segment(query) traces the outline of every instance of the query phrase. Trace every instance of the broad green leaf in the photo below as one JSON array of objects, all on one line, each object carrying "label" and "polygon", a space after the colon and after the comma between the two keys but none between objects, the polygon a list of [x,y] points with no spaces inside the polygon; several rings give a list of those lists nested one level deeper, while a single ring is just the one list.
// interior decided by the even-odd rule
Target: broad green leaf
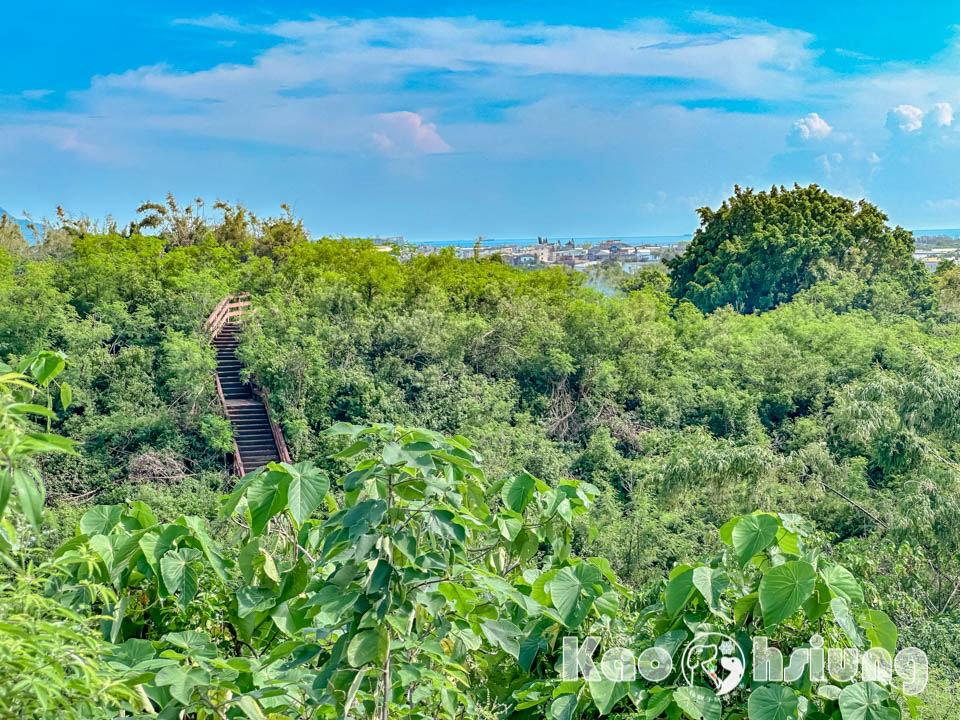
[{"label": "broad green leaf", "polygon": [[184,650],[207,657],[213,657],[217,652],[217,648],[211,641],[210,636],[204,633],[193,630],[184,630],[186,631],[172,632],[164,635],[163,639],[173,645]]},{"label": "broad green leaf", "polygon": [[140,553],[141,549],[139,542],[144,531],[131,535],[124,534],[96,535],[90,539],[90,545],[103,559],[111,576],[111,580],[116,583],[133,558]]},{"label": "broad green leaf", "polygon": [[102,534],[107,534],[115,527],[120,520],[123,511],[123,507],[119,505],[99,505],[90,509],[82,516],[79,524],[80,532],[87,535]]},{"label": "broad green leaf", "polygon": [[509,478],[505,483],[501,491],[501,497],[506,507],[516,512],[522,512],[533,497],[535,486],[535,479],[526,473]]},{"label": "broad green leaf", "polygon": [[845,600],[841,598],[833,598],[830,602],[830,607],[836,621],[853,645],[858,648],[863,648],[863,641],[853,616],[849,609]]},{"label": "broad green leaf", "polygon": [[775,540],[780,528],[780,523],[776,518],[765,514],[744,516],[732,529],[732,541],[737,559],[741,567],[745,565],[757,554],[768,548]]},{"label": "broad green leaf", "polygon": [[477,594],[471,589],[455,583],[449,582],[442,582],[438,584],[437,589],[446,599],[454,603],[457,613],[465,617],[474,607],[477,601]]},{"label": "broad green leaf", "polygon": [[742,625],[745,620],[754,610],[758,602],[758,593],[754,592],[739,598],[736,602],[734,609],[734,622],[738,625]]},{"label": "broad green leaf", "polygon": [[595,677],[588,682],[591,697],[600,715],[605,715],[609,713],[619,700],[626,696],[627,692],[627,683],[611,681],[598,672],[599,677]]},{"label": "broad green leaf", "polygon": [[158,520],[156,516],[148,505],[142,501],[137,500],[130,504],[127,511],[129,516],[135,519],[141,529],[149,528],[157,524]]},{"label": "broad green leaf", "polygon": [[194,667],[188,670],[177,666],[168,666],[159,671],[154,681],[159,686],[166,686],[174,698],[184,705],[190,705],[195,687],[208,685],[210,678],[208,671]]},{"label": "broad green leaf", "polygon": [[363,440],[357,440],[342,451],[336,453],[328,456],[331,459],[346,459],[351,457],[368,448],[370,443]]},{"label": "broad green leaf", "polygon": [[60,400],[62,409],[67,410],[72,402],[72,388],[68,383],[64,382],[60,386]]},{"label": "broad green leaf", "polygon": [[851,572],[839,565],[831,565],[820,570],[824,581],[834,597],[840,597],[852,604],[861,604],[864,600],[863,591]]},{"label": "broad green leaf", "polygon": [[198,572],[195,566],[202,556],[201,551],[191,548],[180,548],[166,553],[160,561],[163,579],[168,590],[173,593],[178,593],[178,602],[182,608],[188,605],[195,595],[198,588]]},{"label": "broad green leaf", "polygon": [[39,354],[40,358],[35,362],[31,368],[31,372],[40,385],[46,387],[52,379],[58,375],[65,368],[65,362],[63,358],[55,353],[46,351]]},{"label": "broad green leaf", "polygon": [[287,501],[287,489],[291,480],[290,474],[286,471],[271,470],[255,479],[246,490],[251,534],[254,538],[261,535],[270,519],[282,511]]},{"label": "broad green leaf", "polygon": [[592,565],[585,563],[581,563],[574,568],[566,567],[560,569],[550,582],[550,595],[553,606],[559,611],[561,619],[567,627],[574,627],[580,624],[588,612],[593,599],[602,593],[595,590],[595,585],[601,582],[602,575],[599,569]]},{"label": "broad green leaf", "polygon": [[886,614],[878,610],[868,610],[860,615],[861,624],[872,647],[880,647],[886,649],[892,656],[896,654],[897,636],[897,628]]},{"label": "broad green leaf", "polygon": [[274,624],[284,633],[291,638],[296,637],[300,630],[307,626],[308,622],[306,615],[306,611],[303,607],[300,601],[285,601],[276,606],[271,613],[271,618]]},{"label": "broad green leaf", "polygon": [[147,562],[153,570],[159,581],[159,587],[161,595],[171,594],[162,581],[162,573],[160,562],[164,554],[172,548],[178,538],[189,535],[189,531],[186,527],[174,524],[166,526],[159,534],[155,532],[147,532],[140,539],[139,543]]},{"label": "broad green leaf", "polygon": [[53,433],[36,433],[28,433],[22,436],[20,445],[21,449],[25,449],[33,452],[64,452],[75,454],[74,447],[76,441]]},{"label": "broad green leaf", "polygon": [[116,604],[111,620],[109,638],[111,643],[116,644],[121,630],[123,621],[126,616],[126,611],[132,599],[130,595],[123,595]]},{"label": "broad green leaf", "polygon": [[497,522],[501,535],[507,540],[512,542],[517,536],[522,528],[523,523],[520,519],[504,516],[497,517]]},{"label": "broad green leaf", "polygon": [[481,628],[488,641],[493,645],[499,647],[517,660],[519,656],[520,645],[518,639],[521,634],[521,630],[513,623],[507,620],[499,619],[501,620],[486,620],[481,623]]},{"label": "broad green leaf", "polygon": [[738,516],[733,518],[725,523],[719,530],[719,532],[722,542],[729,546],[732,546],[732,533],[735,526],[742,518]]},{"label": "broad green leaf", "polygon": [[237,704],[241,709],[249,720],[266,720],[266,717],[254,698],[249,695],[243,695],[237,700]]},{"label": "broad green leaf", "polygon": [[372,662],[377,663],[385,656],[387,641],[386,633],[379,629],[360,630],[350,641],[347,648],[346,656],[349,664],[354,667],[360,667]]},{"label": "broad green leaf", "polygon": [[703,597],[708,606],[713,613],[724,619],[729,621],[729,616],[721,609],[720,598],[723,592],[731,584],[727,575],[722,569],[712,569],[701,565],[693,570],[693,584]]},{"label": "broad green leaf", "polygon": [[571,694],[562,695],[553,700],[550,707],[550,716],[552,720],[573,720],[578,702],[577,695]]},{"label": "broad green leaf", "polygon": [[21,510],[35,529],[39,529],[42,522],[42,511],[44,503],[43,485],[37,482],[22,470],[16,469],[13,473],[13,485],[17,493],[16,498]]},{"label": "broad green leaf", "polygon": [[139,663],[153,658],[156,653],[155,649],[150,641],[141,639],[133,638],[125,641],[117,648],[112,650],[111,660],[115,660],[130,668],[134,667]]},{"label": "broad green leaf", "polygon": [[57,419],[57,415],[53,411],[46,407],[30,403],[13,403],[5,406],[6,411],[15,414],[30,414],[39,415],[53,419]]},{"label": "broad green leaf", "polygon": [[720,720],[722,712],[722,704],[713,691],[705,687],[697,686],[687,686],[676,689],[673,694],[673,699],[685,714],[692,720]]},{"label": "broad green leaf", "polygon": [[679,613],[685,606],[692,595],[694,587],[693,582],[693,573],[694,569],[688,569],[670,580],[665,590],[664,599],[664,605],[666,610],[669,615],[673,616]]},{"label": "broad green leaf", "polygon": [[661,716],[671,705],[673,698],[673,691],[669,689],[665,689],[658,692],[651,692],[645,711],[646,720],[653,720]]},{"label": "broad green leaf", "polygon": [[805,614],[809,620],[815,621],[821,617],[830,607],[830,591],[823,582],[818,582],[813,593],[802,605]]},{"label": "broad green leaf", "polygon": [[768,684],[755,688],[750,694],[748,701],[748,714],[749,720],[787,720],[798,717],[798,696],[789,686]]},{"label": "broad green leaf", "polygon": [[236,591],[237,605],[238,605],[237,614],[241,619],[255,612],[261,612],[273,607],[277,600],[277,592],[268,588],[249,586],[244,586]]},{"label": "broad green leaf", "polygon": [[292,516],[299,527],[320,505],[330,486],[329,476],[311,463],[303,462],[292,466],[284,464],[291,476],[289,487],[287,491],[287,503]]},{"label": "broad green leaf", "polygon": [[761,580],[758,593],[765,626],[772,627],[794,614],[812,593],[816,584],[816,572],[809,563],[801,561],[792,561],[769,569]]},{"label": "broad green leaf", "polygon": [[203,552],[208,562],[220,578],[224,581],[228,580],[227,568],[233,567],[233,561],[224,557],[206,531],[203,519],[195,516],[186,516],[183,520],[200,543]]},{"label": "broad green leaf", "polygon": [[842,720],[894,720],[899,717],[897,711],[883,704],[889,697],[889,692],[881,686],[873,682],[859,682],[848,686],[841,691],[839,698],[839,704]]},{"label": "broad green leaf", "polygon": [[531,598],[543,606],[548,606],[552,603],[547,590],[547,585],[556,575],[560,571],[557,569],[551,569],[539,575],[536,579],[531,587]]}]

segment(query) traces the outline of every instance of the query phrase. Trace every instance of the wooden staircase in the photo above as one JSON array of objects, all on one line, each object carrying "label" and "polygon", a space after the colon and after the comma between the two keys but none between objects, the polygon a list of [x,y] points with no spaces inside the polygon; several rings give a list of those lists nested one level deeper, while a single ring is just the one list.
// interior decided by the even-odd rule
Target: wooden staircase
[{"label": "wooden staircase", "polygon": [[247,383],[240,375],[242,365],[235,351],[239,343],[240,324],[233,322],[250,309],[249,294],[230,296],[222,300],[208,320],[206,327],[217,353],[216,383],[219,396],[232,427],[234,438],[234,468],[237,475],[242,476],[272,462],[291,462],[281,431],[272,419],[266,393],[255,384]]}]

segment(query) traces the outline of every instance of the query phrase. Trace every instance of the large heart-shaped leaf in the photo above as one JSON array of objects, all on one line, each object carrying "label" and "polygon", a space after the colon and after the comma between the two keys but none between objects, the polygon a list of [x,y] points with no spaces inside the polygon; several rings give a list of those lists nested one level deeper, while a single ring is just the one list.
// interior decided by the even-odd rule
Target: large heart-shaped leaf
[{"label": "large heart-shaped leaf", "polygon": [[163,668],[158,672],[154,681],[156,685],[168,687],[171,695],[183,705],[189,705],[192,700],[194,687],[207,685],[211,679],[208,672],[200,668],[183,668],[179,666],[168,666]]},{"label": "large heart-shaped leaf", "polygon": [[713,569],[706,567],[696,567],[693,572],[693,584],[701,594],[711,611],[729,622],[729,617],[722,609],[720,605],[720,598],[722,593],[730,584],[727,574],[720,568]]},{"label": "large heart-shaped leaf", "polygon": [[329,489],[330,481],[326,473],[307,461],[295,465],[283,464],[284,468],[290,473],[291,478],[287,492],[287,503],[292,516],[298,525],[302,525],[304,521],[319,507]]},{"label": "large heart-shaped leaf", "polygon": [[722,704],[713,691],[705,687],[697,686],[681,687],[674,691],[673,698],[682,711],[692,720],[719,720],[722,713]]},{"label": "large heart-shaped leaf", "polygon": [[550,717],[554,720],[572,720],[578,703],[578,696],[573,694],[566,694],[558,697],[552,701],[550,708]]},{"label": "large heart-shaped leaf", "polygon": [[163,579],[168,590],[172,593],[177,593],[179,603],[183,608],[192,600],[198,590],[198,571],[196,566],[202,555],[201,551],[191,548],[179,548],[179,549],[167,552],[160,561]]},{"label": "large heart-shaped leaf", "polygon": [[863,591],[851,572],[839,565],[832,565],[821,569],[821,576],[834,597],[841,597],[849,603],[859,604],[864,601]]},{"label": "large heart-shaped leaf", "polygon": [[598,597],[601,593],[596,590],[594,586],[601,582],[602,575],[599,569],[587,563],[582,563],[574,567],[563,567],[550,582],[550,597],[553,605],[559,612],[561,618],[565,625],[572,627],[578,626],[588,612],[594,598]]},{"label": "large heart-shaped leaf", "polygon": [[286,470],[272,470],[255,478],[246,491],[251,535],[255,537],[262,533],[270,519],[281,511],[287,502],[287,491],[292,478]]},{"label": "large heart-shaped leaf", "polygon": [[481,625],[482,630],[487,639],[491,644],[501,648],[516,659],[518,659],[520,648],[519,637],[522,631],[513,623],[507,620],[500,619],[498,620],[486,620]]},{"label": "large heart-shaped leaf", "polygon": [[751,692],[748,702],[748,716],[750,720],[787,720],[798,717],[798,699],[795,692],[787,686],[770,684],[759,687]]},{"label": "large heart-shaped leaf", "polygon": [[596,706],[600,715],[607,715],[619,700],[626,696],[627,692],[627,683],[612,681],[605,677],[601,673],[597,673],[598,677],[595,677],[588,682],[591,698]]},{"label": "large heart-shaped leaf", "polygon": [[770,569],[764,575],[759,586],[759,598],[765,625],[771,627],[792,616],[812,593],[816,584],[816,572],[811,564],[803,561],[791,561]]},{"label": "large heart-shaped leaf", "polygon": [[732,541],[737,559],[740,565],[744,566],[750,559],[770,546],[774,541],[780,529],[780,523],[775,517],[764,514],[744,516],[732,529]]},{"label": "large heart-shaped leaf", "polygon": [[79,524],[80,532],[87,535],[102,534],[107,534],[115,527],[120,520],[123,509],[121,505],[99,505],[90,509],[82,516]]},{"label": "large heart-shaped leaf", "polygon": [[522,512],[533,496],[535,485],[535,479],[527,473],[522,474],[509,478],[503,486],[501,493],[501,497],[506,507],[516,512]]},{"label": "large heart-shaped leaf", "polygon": [[839,707],[843,720],[895,720],[898,716],[897,711],[883,704],[889,696],[889,692],[881,686],[873,682],[859,682],[848,686],[841,691],[839,698]]}]

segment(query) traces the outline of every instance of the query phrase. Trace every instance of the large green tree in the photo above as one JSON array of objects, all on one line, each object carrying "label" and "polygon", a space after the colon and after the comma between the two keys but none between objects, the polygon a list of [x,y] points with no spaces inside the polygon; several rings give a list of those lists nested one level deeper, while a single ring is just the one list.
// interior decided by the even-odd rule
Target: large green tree
[{"label": "large green tree", "polygon": [[891,229],[887,224],[888,217],[872,204],[832,195],[815,185],[790,189],[773,187],[768,193],[735,187],[735,194],[716,210],[706,207],[698,209],[702,223],[685,253],[668,262],[672,275],[672,290],[678,298],[689,300],[706,313],[729,304],[741,312],[763,311],[789,300],[798,292],[843,270],[854,271],[865,277],[912,270],[913,239],[909,232],[899,227]]}]

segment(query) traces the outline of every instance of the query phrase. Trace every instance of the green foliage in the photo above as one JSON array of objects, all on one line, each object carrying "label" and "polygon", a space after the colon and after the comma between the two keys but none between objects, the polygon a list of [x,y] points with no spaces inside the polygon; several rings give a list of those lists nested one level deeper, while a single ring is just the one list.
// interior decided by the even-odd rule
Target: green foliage
[{"label": "green foliage", "polygon": [[109,645],[100,638],[97,618],[74,612],[44,594],[41,579],[35,575],[21,575],[14,579],[0,582],[0,675],[5,679],[0,684],[0,716],[28,720],[57,717],[72,720],[110,720],[125,708],[142,709],[145,703],[138,691],[135,678],[126,678],[112,668],[107,658]]},{"label": "green foliage", "polygon": [[[593,682],[571,696],[555,686],[556,636],[586,613],[576,631],[640,644],[658,635],[636,609],[663,602],[709,615],[712,622],[774,623],[787,648],[811,609],[841,642],[890,644],[894,624],[898,639],[928,649],[935,658],[939,709],[954,688],[960,661],[952,642],[960,600],[956,277],[947,266],[930,278],[909,260],[909,235],[889,229],[875,207],[831,197],[815,189],[739,194],[710,218],[669,276],[656,270],[629,276],[605,265],[590,277],[558,268],[526,271],[485,260],[458,260],[449,252],[402,259],[368,241],[308,237],[288,211],[283,218],[254,218],[245,208],[218,203],[213,218],[196,203],[145,208],[141,230],[64,219],[44,229],[43,243],[25,254],[0,251],[0,357],[37,389],[14,386],[1,403],[5,438],[35,434],[70,438],[78,451],[21,455],[29,483],[11,486],[1,535],[9,567],[21,568],[42,550],[66,545],[70,573],[47,589],[83,616],[103,619],[104,638],[127,648],[110,660],[118,674],[144,661],[154,705],[216,715],[297,714],[323,692],[355,715],[384,709],[376,687],[388,656],[395,682],[411,682],[395,626],[364,620],[364,626],[310,638],[299,627],[304,596],[320,592],[350,553],[365,552],[368,565],[308,609],[325,622],[355,622],[356,602],[414,602],[425,589],[404,590],[404,572],[438,578],[397,546],[351,547],[318,568],[341,510],[370,532],[393,538],[401,505],[415,501],[394,495],[390,511],[365,504],[386,498],[365,489],[369,479],[393,473],[380,431],[350,440],[320,431],[334,424],[436,428],[438,444],[466,435],[485,449],[482,487],[490,518],[473,517],[470,495],[441,509],[454,516],[415,512],[409,526],[440,547],[451,578],[438,579],[426,608],[437,624],[427,631],[426,617],[415,616],[424,638],[442,630],[440,658],[415,649],[431,673],[413,679],[421,691],[408,699],[393,690],[388,711],[450,715],[451,692],[467,683],[475,716],[572,717],[609,708],[611,713],[713,713],[710,699],[642,687],[639,691]],[[296,463],[273,467],[239,485],[227,472],[232,433],[217,404],[210,373],[214,355],[201,328],[210,310],[228,293],[250,291],[256,311],[244,319],[239,351],[247,370],[270,390],[270,400]],[[759,551],[769,540],[774,516],[748,514],[757,506],[816,518],[821,556],[805,558],[778,543]],[[562,544],[542,538],[544,494],[579,485],[591,502],[572,508],[553,494],[554,519],[564,527]],[[73,536],[76,523],[96,504],[122,509],[114,524]],[[815,570],[814,589],[795,611],[811,574],[801,564],[767,575],[753,559],[780,546],[771,564],[807,563]],[[528,600],[502,601],[474,571],[492,572]],[[478,641],[487,655],[443,676],[448,660]],[[349,490],[327,478],[349,478],[359,458],[380,467]],[[234,513],[218,516],[219,494],[239,487]],[[337,653],[323,691],[309,681]],[[261,690],[274,684],[295,689],[296,702]],[[318,607],[355,603],[329,620]],[[143,549],[166,531],[169,547]],[[26,401],[42,410],[32,414],[8,405]],[[490,569],[501,548],[512,560]],[[729,516],[746,518],[717,535]],[[294,658],[285,642],[307,643]]]},{"label": "green foliage", "polygon": [[[572,519],[587,512],[595,490],[588,483],[565,481],[553,488],[526,473],[489,486],[470,441],[424,430],[340,424],[328,434],[348,438],[340,457],[366,456],[331,489],[327,475],[309,463],[271,465],[243,478],[222,508],[241,528],[224,547],[209,537],[200,518],[184,517],[163,525],[145,504],[92,507],[79,522],[78,534],[57,551],[59,567],[70,568],[56,588],[62,602],[103,612],[118,665],[136,673],[156,710],[219,717],[235,704],[246,712],[335,718],[351,709],[364,716],[456,718],[461,711],[473,716],[494,691],[500,703],[517,704],[514,692],[533,674],[551,681],[561,633],[579,633],[586,622],[612,622],[626,591],[603,560],[572,557]],[[112,588],[108,602],[91,602],[90,585]],[[510,668],[499,688],[481,680]]]},{"label": "green foliage", "polygon": [[667,263],[671,271],[672,288],[677,297],[689,300],[706,313],[729,304],[742,313],[767,310],[789,300],[800,291],[843,270],[854,270],[868,277],[878,273],[916,272],[911,256],[913,245],[911,234],[901,228],[890,229],[886,224],[887,217],[867,201],[855,202],[830,194],[814,185],[790,189],[773,187],[769,193],[736,188],[735,195],[715,211],[705,207],[699,210],[701,225],[686,252]]}]

